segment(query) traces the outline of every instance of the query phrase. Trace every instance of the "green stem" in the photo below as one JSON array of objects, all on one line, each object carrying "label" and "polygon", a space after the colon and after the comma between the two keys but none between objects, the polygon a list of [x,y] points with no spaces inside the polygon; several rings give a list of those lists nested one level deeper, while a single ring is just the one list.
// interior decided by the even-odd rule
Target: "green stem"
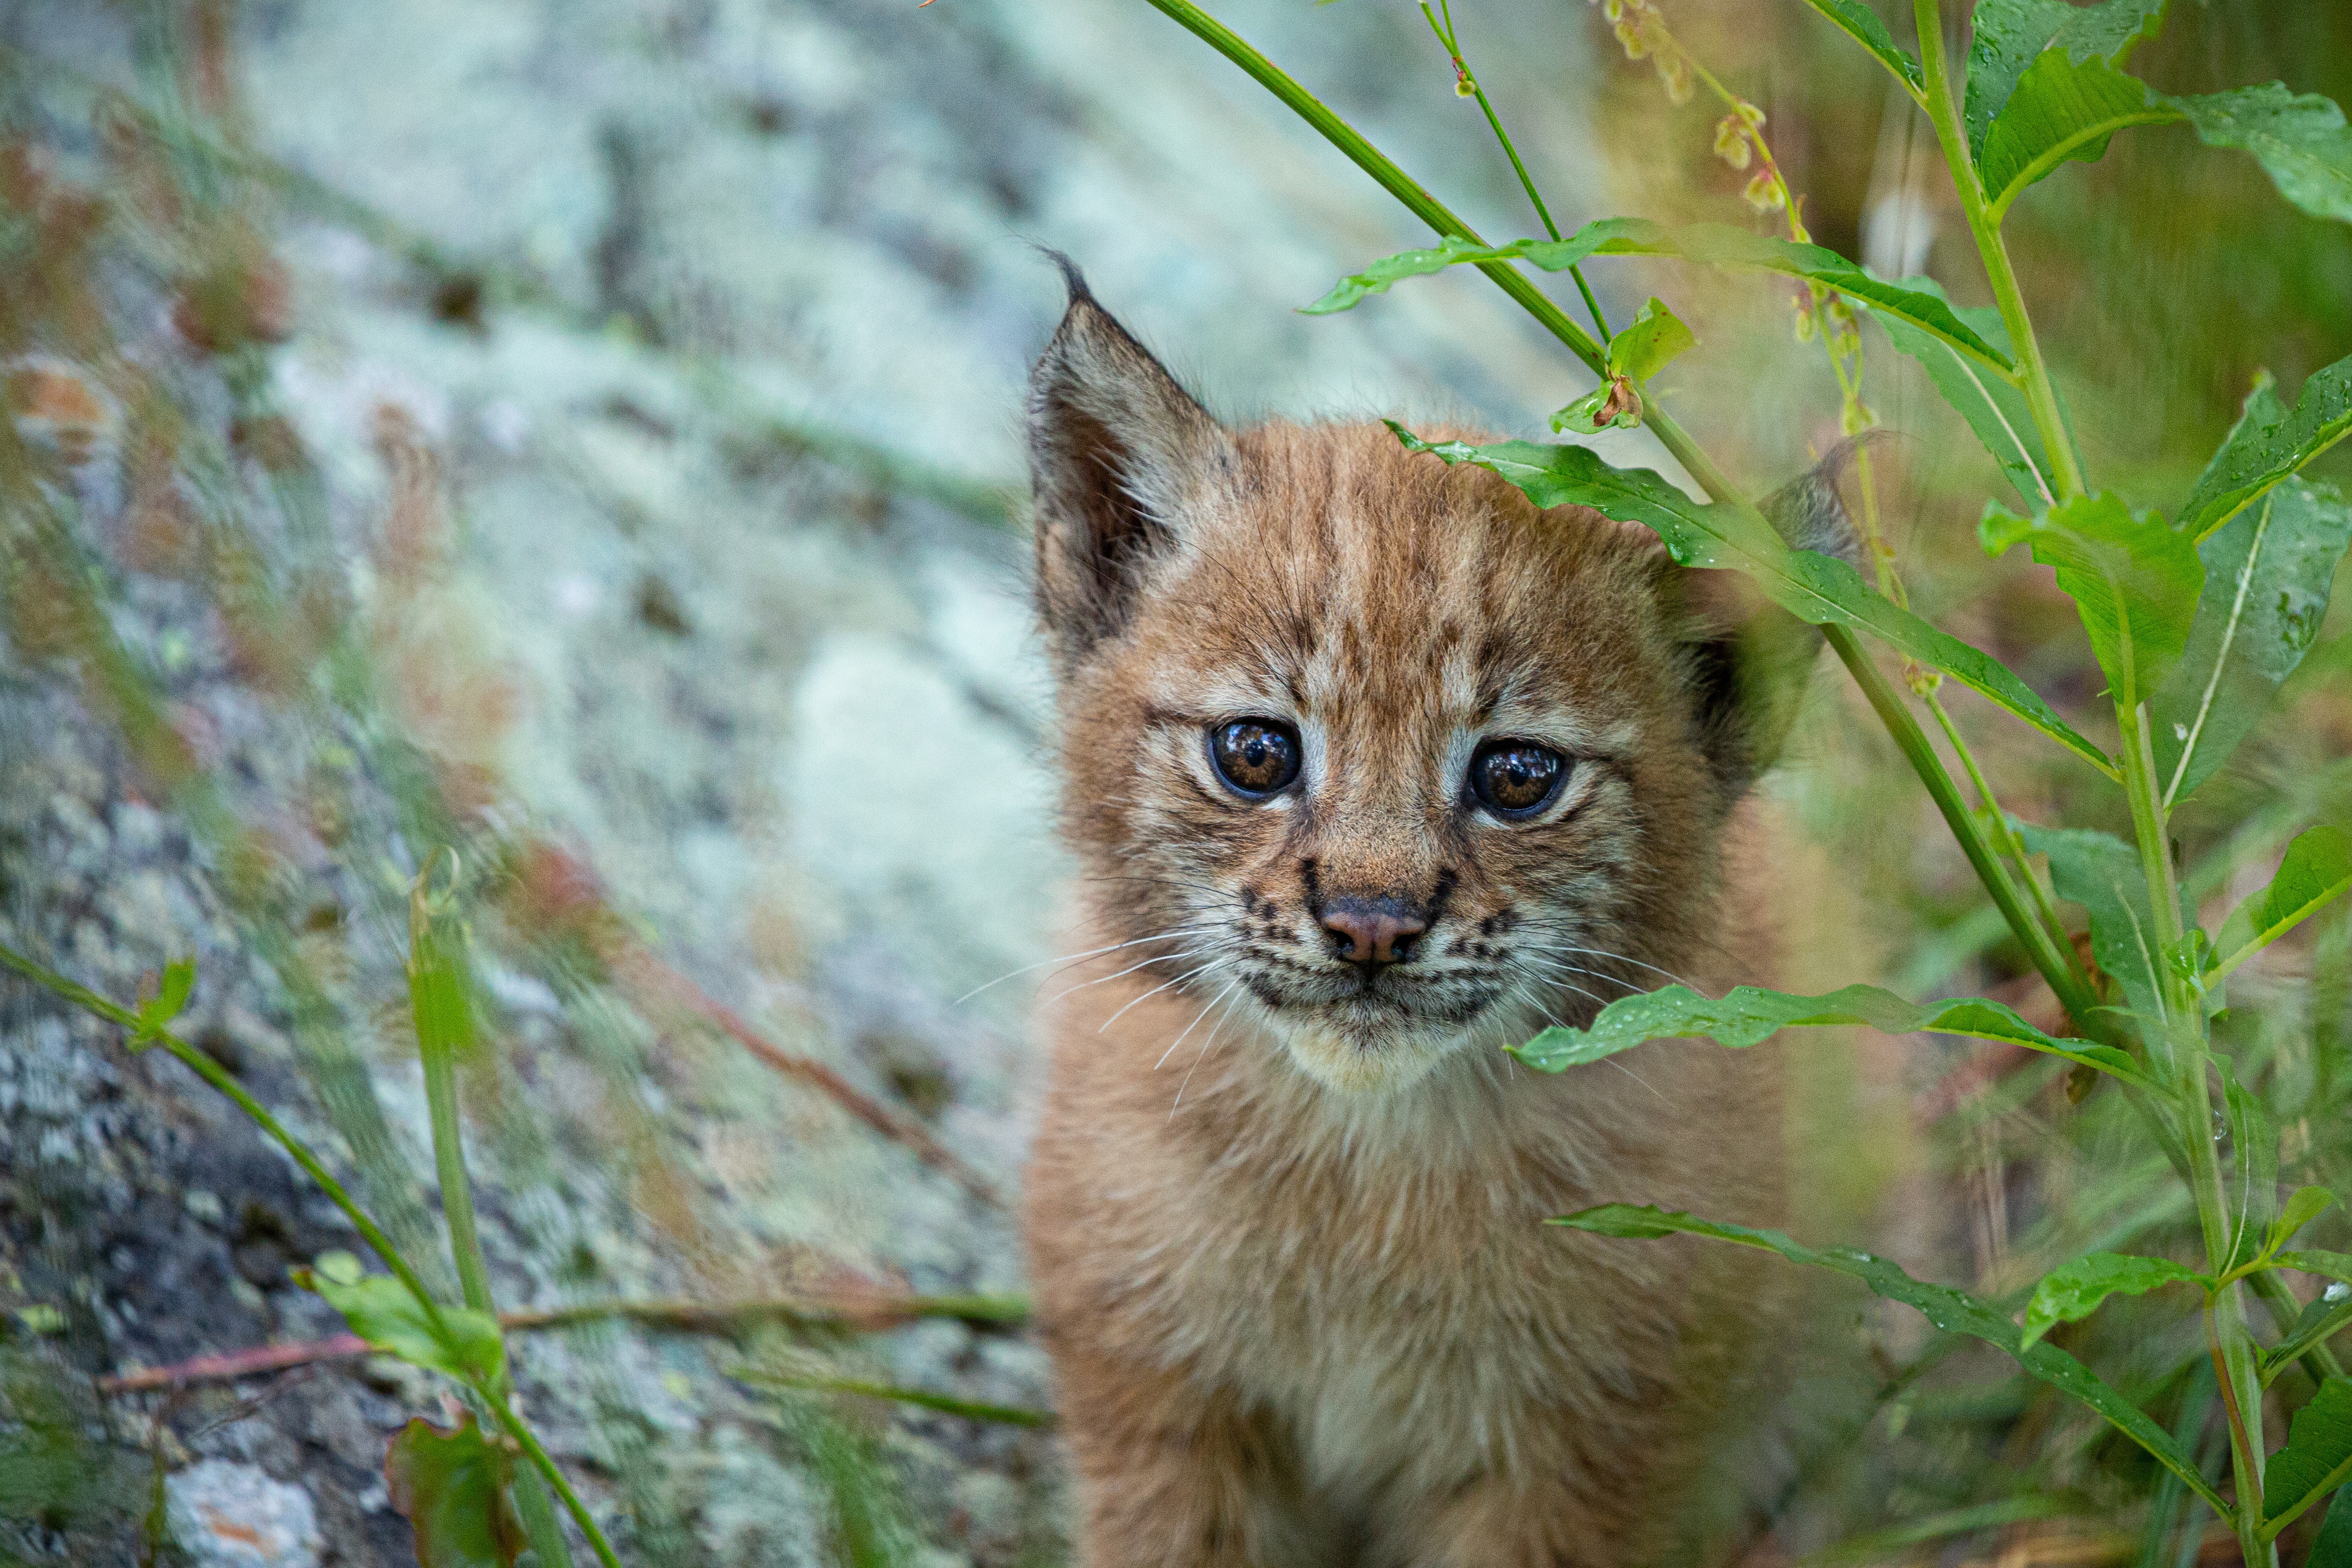
[{"label": "green stem", "polygon": [[2059,501],[2084,494],[2085,488],[2081,468],[1997,220],[1990,215],[1980,176],[1969,153],[1946,56],[1939,0],[1914,0],[1927,110],[2020,366],[2021,387],[2051,458]]},{"label": "green stem", "polygon": [[[1459,81],[1469,88],[1551,241],[1559,242],[1563,236],[1493,105],[1458,45],[1458,38],[1450,13],[1450,0],[1440,0],[1444,8],[1444,24],[1424,0],[1420,10],[1444,47],[1456,70]],[[1569,270],[1604,343],[1614,335],[1579,263]]]},{"label": "green stem", "polygon": [[2064,958],[2071,972],[2084,979],[2086,991],[2089,987],[2088,978],[2083,974],[2070,936],[2039,876],[2033,870],[2028,852],[1956,724],[1933,691],[1922,693],[1923,700],[1971,781],[1997,846],[2014,864],[2032,896],[2042,927]]},{"label": "green stem", "polygon": [[[1441,237],[1458,237],[1474,245],[1487,242],[1313,95],[1256,49],[1189,0],[1147,0],[1152,5],[1217,50],[1298,115]],[[1563,343],[1597,378],[1605,374],[1606,350],[1576,324],[1524,275],[1507,262],[1481,263],[1478,268]]]},{"label": "green stem", "polygon": [[[2169,1046],[2173,1083],[2189,1165],[2188,1176],[2210,1270],[2217,1278],[2230,1271],[2236,1241],[2229,1194],[2214,1147],[2209,1050],[2202,1004],[2172,963],[2184,938],[2179,892],[2145,707],[2116,704],[2126,788],[2150,900],[2163,1037]],[[2240,1285],[2225,1286],[2207,1305],[2206,1324],[2222,1394],[2231,1412],[2231,1445],[2237,1502],[2229,1518],[2249,1568],[2263,1568],[2276,1562],[2275,1550],[2261,1538],[2264,1458],[2259,1438],[2263,1389]]]},{"label": "green stem", "polygon": [[2014,883],[1939,757],[1893,684],[1880,672],[1851,628],[1830,625],[1822,630],[1925,785],[1984,886],[2078,1030],[2095,1038],[2105,1039],[2107,1029],[2097,1012],[2097,1000],[2076,973],[2070,949],[2063,949],[2028,910]]},{"label": "green stem", "polygon": [[426,1092],[436,1174],[465,1305],[475,1310],[495,1315],[496,1308],[480,1245],[464,1153],[456,1078],[456,1059],[472,1048],[475,1037],[469,1000],[446,932],[438,929],[421,886],[412,894],[411,950],[408,965],[410,998]]},{"label": "green stem", "polygon": [[[476,1393],[485,1397],[501,1427],[530,1461],[540,1477],[558,1496],[604,1568],[621,1568],[620,1560],[568,1480],[545,1450],[528,1424],[516,1415],[504,1399],[488,1399],[488,1390],[477,1384]],[[518,1486],[519,1492],[528,1489]]]},{"label": "green stem", "polygon": [[[1869,659],[1849,627],[1824,626],[1824,636],[1853,677],[1931,794],[1970,861],[2012,929],[2081,1030],[2101,1038],[2092,997],[2017,897],[1941,762],[1901,700]],[[1471,228],[1272,61],[1189,0],[1149,0],[1150,4],[1223,54],[1297,114],[1438,234],[1485,243]],[[1506,263],[1486,263],[1479,268],[1599,376],[1605,375],[1606,353],[1518,270]],[[1764,527],[1760,513],[1678,423],[1644,395],[1645,424],[1697,483],[1717,500],[1735,506]]]},{"label": "green stem", "polygon": [[[310,1150],[217,1063],[171,1032],[158,1030],[151,1037],[236,1105],[266,1134],[277,1142],[343,1213],[365,1243],[417,1302],[437,1339],[453,1338],[439,1304],[396,1247]],[[135,1041],[143,1026],[136,1015],[1,944],[0,963],[132,1033]]]}]

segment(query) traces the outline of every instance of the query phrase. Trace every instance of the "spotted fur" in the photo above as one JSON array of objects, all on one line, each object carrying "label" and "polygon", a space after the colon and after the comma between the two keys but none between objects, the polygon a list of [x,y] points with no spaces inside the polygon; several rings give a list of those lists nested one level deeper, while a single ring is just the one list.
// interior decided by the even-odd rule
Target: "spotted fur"
[{"label": "spotted fur", "polygon": [[[1574,508],[1541,512],[1492,474],[1408,453],[1379,425],[1220,426],[1071,277],[1073,300],[1032,382],[1039,606],[1059,679],[1066,831],[1086,871],[1076,962],[1054,985],[1052,1084],[1028,1181],[1032,1268],[1079,1481],[1082,1558],[1097,1568],[1623,1564],[1685,1560],[1705,1533],[1678,1489],[1735,1383],[1730,1300],[1758,1288],[1735,1249],[1610,1242],[1542,1227],[1544,1218],[1606,1200],[1649,1202],[1769,1224],[1780,1210],[1778,1075],[1769,1054],[1664,1043],[1557,1078],[1520,1070],[1499,1047],[1675,974],[1711,984],[1759,977],[1752,942],[1717,896],[1755,856],[1741,795],[1762,751],[1740,712],[1729,595],[1668,563],[1651,534]],[[1480,809],[1465,782],[1475,748],[1496,737],[1537,741],[1573,761],[1565,786],[1532,820],[1507,823]],[[1249,717],[1295,725],[1305,757],[1293,787],[1253,802],[1221,783],[1205,739],[1218,724]],[[1406,910],[1424,927],[1405,961],[1377,968],[1340,962],[1323,921],[1345,901]]]}]

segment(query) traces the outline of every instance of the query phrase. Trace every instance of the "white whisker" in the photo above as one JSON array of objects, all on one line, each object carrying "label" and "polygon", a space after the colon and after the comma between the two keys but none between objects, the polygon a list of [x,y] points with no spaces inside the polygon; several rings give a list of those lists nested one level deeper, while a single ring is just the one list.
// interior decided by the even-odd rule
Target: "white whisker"
[{"label": "white whisker", "polygon": [[1058,963],[1075,963],[1091,957],[1149,942],[1164,941],[1213,928],[1213,925],[1179,927],[1161,932],[1078,952],[1057,954],[1013,970],[976,987],[955,999],[949,1005],[955,1006],[989,989],[1018,975]]},{"label": "white whisker", "polygon": [[[1169,1119],[1171,1122],[1181,1105],[1182,1094],[1189,1086],[1190,1079],[1219,1037],[1225,1023],[1231,1021],[1229,1009],[1211,1029],[1195,1058],[1186,1074],[1172,1102]],[[1241,982],[1237,981],[1220,995],[1220,1000],[1230,995]]]},{"label": "white whisker", "polygon": [[1233,991],[1240,983],[1237,979],[1208,1002],[1186,1028],[1174,1038],[1153,1067],[1156,1073],[1181,1042],[1200,1023],[1215,1005]]},{"label": "white whisker", "polygon": [[1104,1032],[1127,1011],[1159,993],[1213,969],[1225,961],[1220,957],[1213,957],[1209,961],[1133,998],[1098,1026],[1097,1034]]}]

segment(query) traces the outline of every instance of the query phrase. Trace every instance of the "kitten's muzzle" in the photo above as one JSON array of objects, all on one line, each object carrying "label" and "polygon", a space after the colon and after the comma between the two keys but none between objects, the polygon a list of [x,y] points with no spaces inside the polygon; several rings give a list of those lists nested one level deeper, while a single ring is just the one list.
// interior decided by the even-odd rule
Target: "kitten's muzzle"
[{"label": "kitten's muzzle", "polygon": [[1328,900],[1316,918],[1331,941],[1334,958],[1359,966],[1367,977],[1390,964],[1403,963],[1411,959],[1415,941],[1429,929],[1426,917],[1393,898],[1362,899],[1342,897]]}]

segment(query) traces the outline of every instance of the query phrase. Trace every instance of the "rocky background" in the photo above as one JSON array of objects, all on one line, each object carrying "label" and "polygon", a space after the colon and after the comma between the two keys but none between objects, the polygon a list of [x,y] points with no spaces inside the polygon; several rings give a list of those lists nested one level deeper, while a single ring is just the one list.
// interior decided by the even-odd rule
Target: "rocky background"
[{"label": "rocky background", "polygon": [[[1052,1564],[1067,1556],[1047,1365],[1025,1331],[1015,1211],[1071,869],[1054,842],[1053,717],[1026,602],[1021,387],[1062,306],[1052,246],[1222,414],[1408,414],[1533,436],[1588,380],[1477,277],[1430,278],[1328,319],[1294,313],[1347,270],[1426,237],[1353,168],[1235,70],[1139,0],[0,0],[0,945],[130,1006],[178,959],[198,966],[180,1035],[321,1153],[438,1289],[454,1290],[406,973],[418,889],[466,955],[480,1035],[458,1078],[473,1186],[526,1412],[629,1564]],[[189,1066],[0,967],[0,1563],[309,1568],[420,1560],[384,1450],[404,1422],[456,1418],[445,1380],[335,1342],[344,1321],[291,1272],[358,1243],[340,1209]],[[2352,351],[2352,228],[2300,218],[2242,159],[2196,153],[2179,131],[2132,134],[2021,202],[2010,235],[2090,459],[2138,503],[2183,494],[2262,367],[2288,387]],[[2044,1393],[1902,1311],[1837,1297],[1775,1353],[1796,1390],[1778,1500],[1748,1523],[1748,1563],[2147,1563],[2193,1561],[2202,1519]],[[2078,1107],[2018,1053],[1920,1037],[1794,1048],[1793,1146],[1806,1239],[1869,1241],[1921,1275],[2004,1295],[2088,1246],[2178,1244],[2179,1194],[2105,1095]],[[1787,823],[1788,984],[2044,1001],[1926,799],[1845,682],[1825,681],[1768,795]],[[1776,155],[1823,244],[1981,302],[1982,275],[1938,189],[1923,121],[1799,5],[1667,0],[1684,40],[1767,110]],[[1603,7],[1557,0],[1460,0],[1461,38],[1565,226],[1613,213],[1765,224],[1709,145],[1718,106],[1669,104],[1654,65],[1619,58]],[[1886,527],[1925,610],[2074,708],[2101,684],[2048,574],[1975,543],[1990,469],[1955,417],[1872,336],[1864,361]],[[1481,119],[1408,0],[1231,0],[1217,9],[1491,236],[1536,228]],[[1837,440],[1839,396],[1820,348],[1795,342],[1785,288],[1661,263],[1596,270],[1612,320],[1660,290],[1702,338],[1665,395],[1761,491]],[[2352,594],[2344,594],[2284,705],[2177,825],[2216,916],[2298,824],[2352,817]],[[2176,91],[2270,79],[2352,100],[2352,12],[2304,0],[2179,6],[2135,67]],[[2326,1106],[2352,1026],[2352,921],[2339,916],[2242,984],[2241,1071]],[[2158,1300],[2069,1331],[2213,1457],[2224,1441],[2194,1320]],[[2034,821],[2122,826],[2116,804],[1980,705],[1954,705],[2008,807]],[[2304,1174],[2347,1191],[2352,1155],[2326,1115],[2296,1132]],[[1612,461],[1660,462],[1638,431],[1606,438]],[[2352,482],[2352,445],[2313,471]]]},{"label": "rocky background", "polygon": [[[1344,270],[1419,237],[1401,212],[1227,65],[1132,0],[434,0],[2,6],[14,558],[0,638],[0,941],[126,1004],[172,959],[199,963],[184,1033],[331,1156],[417,1256],[441,1258],[424,1097],[402,982],[409,885],[442,845],[457,848],[488,1047],[466,1078],[473,1161],[500,1306],[1019,1292],[1013,1203],[1037,1074],[1025,1017],[1049,969],[1069,871],[1052,837],[1051,717],[1025,598],[1020,391],[1061,304],[1050,245],[1224,413],[1437,409],[1526,429],[1579,388],[1491,289],[1452,279],[1333,322],[1292,314]],[[179,1065],[14,976],[0,976],[0,1562],[396,1564],[416,1560],[381,1471],[387,1437],[437,1400],[433,1380],[387,1361],[339,1361],[142,1393],[140,1370],[332,1336],[341,1322],[288,1270],[355,1241],[339,1214],[241,1115]],[[1062,1552],[1057,1455],[1046,1431],[824,1390],[851,1380],[1036,1412],[1051,1403],[1044,1359],[1017,1329],[945,1318],[872,1334],[789,1333],[750,1317],[699,1336],[608,1322],[516,1339],[526,1406],[632,1563],[1048,1563]],[[1238,4],[1230,16],[1413,164],[1476,172],[1452,188],[1499,230],[1530,226],[1413,11]],[[1511,0],[1481,7],[1488,75],[1561,205],[1588,205],[1584,8]],[[828,1067],[909,1133],[893,1140],[745,1046]]]}]

